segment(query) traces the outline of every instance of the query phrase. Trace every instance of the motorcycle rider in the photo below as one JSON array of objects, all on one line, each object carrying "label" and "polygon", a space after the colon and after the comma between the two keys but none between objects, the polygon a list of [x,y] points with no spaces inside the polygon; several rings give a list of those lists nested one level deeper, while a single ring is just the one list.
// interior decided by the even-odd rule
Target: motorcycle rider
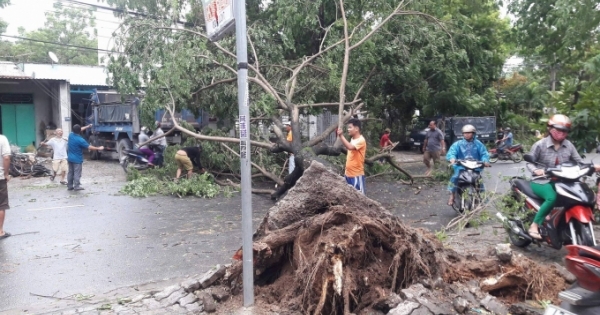
[{"label": "motorcycle rider", "polygon": [[143,153],[147,157],[149,166],[153,166],[154,159],[155,155],[154,151],[150,148],[147,142],[149,141],[149,137],[147,134],[148,128],[145,126],[143,126],[140,131],[140,133],[138,137],[138,140],[140,144],[147,143],[145,144],[139,148],[139,151]]},{"label": "motorcycle rider", "polygon": [[[161,152],[165,152],[164,151],[167,146],[167,140],[165,136],[162,137],[153,141],[152,143],[160,147]],[[161,123],[159,121],[155,121],[155,128],[154,137],[158,137],[164,135],[164,132],[161,127]]]},{"label": "motorcycle rider", "polygon": [[489,154],[484,144],[475,138],[476,132],[476,128],[472,125],[465,125],[462,129],[464,139],[462,139],[452,144],[447,153],[446,158],[453,167],[454,171],[449,184],[448,189],[451,193],[448,205],[452,205],[454,201],[454,193],[457,188],[458,175],[464,167],[455,164],[456,160],[463,159],[472,159],[484,162],[484,166],[490,166],[489,161]]},{"label": "motorcycle rider", "polygon": [[498,148],[498,153],[503,155],[505,147],[506,148],[510,148],[513,144],[513,135],[510,127],[506,127],[504,131],[504,137],[496,142],[498,142],[502,143],[501,144]]},{"label": "motorcycle rider", "polygon": [[[544,167],[554,167],[563,163],[570,161],[582,164],[583,160],[572,143],[566,139],[572,125],[571,121],[566,115],[556,114],[548,120],[547,127],[549,135],[538,141],[532,146],[530,154],[537,164],[529,163],[526,167],[536,176],[545,176]],[[535,195],[544,200],[533,221],[528,232],[531,237],[537,239],[542,239],[539,230],[539,226],[543,223],[545,218],[554,207],[557,197],[554,185],[549,179],[543,178],[533,179],[530,185]],[[594,165],[596,172],[600,172],[600,165]]]}]

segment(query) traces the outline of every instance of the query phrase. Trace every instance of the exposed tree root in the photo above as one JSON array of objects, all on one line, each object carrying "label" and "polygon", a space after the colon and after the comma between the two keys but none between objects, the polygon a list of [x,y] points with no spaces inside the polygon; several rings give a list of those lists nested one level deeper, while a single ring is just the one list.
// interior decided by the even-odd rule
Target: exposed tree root
[{"label": "exposed tree root", "polygon": [[[372,307],[377,302],[414,284],[440,279],[448,283],[465,282],[476,279],[484,291],[508,300],[522,300],[526,298],[548,299],[565,285],[552,277],[553,273],[526,259],[503,265],[496,259],[466,258],[444,247],[431,233],[408,226],[387,211],[378,203],[369,199],[345,183],[344,179],[330,172],[321,164],[313,162],[299,181],[269,212],[254,235],[254,260],[257,295],[263,297],[270,305],[274,303],[287,310],[311,315],[336,314],[355,314]],[[241,261],[237,261],[229,268],[226,283],[239,285],[241,281]],[[233,257],[242,260],[241,250]]]}]

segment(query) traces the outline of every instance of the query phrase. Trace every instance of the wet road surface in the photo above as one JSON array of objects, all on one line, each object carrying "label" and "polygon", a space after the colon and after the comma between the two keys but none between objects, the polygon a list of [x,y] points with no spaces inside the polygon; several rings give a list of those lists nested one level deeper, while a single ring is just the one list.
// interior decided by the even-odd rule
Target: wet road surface
[{"label": "wet road surface", "polygon": [[[93,163],[84,165],[83,184],[87,190],[80,192],[69,192],[61,185],[48,185],[48,178],[23,180],[15,179],[9,183],[10,208],[7,212],[5,229],[15,235],[0,242],[0,311],[11,309],[26,309],[30,305],[48,303],[49,299],[35,296],[30,294],[64,297],[74,295],[98,295],[122,287],[200,274],[219,263],[229,263],[232,255],[241,245],[241,210],[239,193],[230,198],[201,199],[192,197],[182,198],[159,196],[139,199],[121,195],[117,192],[124,183],[124,177],[116,165],[106,161],[109,168],[90,174],[87,170]],[[436,230],[457,215],[451,208],[445,205],[448,195],[444,187],[434,186],[428,190],[430,195],[415,197],[417,187],[374,180],[367,183],[367,193],[391,211],[414,225]],[[488,188],[504,193],[509,186],[501,181],[502,177],[518,175],[526,163],[499,162],[486,171],[485,181]],[[253,195],[254,223],[255,229],[273,203],[265,196]],[[425,171],[421,163],[410,163],[405,166],[416,175]]]}]

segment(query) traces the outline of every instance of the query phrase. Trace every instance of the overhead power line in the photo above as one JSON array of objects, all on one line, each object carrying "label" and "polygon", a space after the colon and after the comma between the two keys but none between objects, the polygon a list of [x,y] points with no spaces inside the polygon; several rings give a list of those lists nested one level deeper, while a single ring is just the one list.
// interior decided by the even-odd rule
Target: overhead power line
[{"label": "overhead power line", "polygon": [[94,48],[82,46],[72,45],[59,43],[40,40],[39,40],[28,38],[18,36],[4,35],[0,35],[2,37],[12,38],[16,39],[29,41],[36,42],[53,45],[72,48],[79,49],[95,51],[120,53],[118,52],[109,50]]}]

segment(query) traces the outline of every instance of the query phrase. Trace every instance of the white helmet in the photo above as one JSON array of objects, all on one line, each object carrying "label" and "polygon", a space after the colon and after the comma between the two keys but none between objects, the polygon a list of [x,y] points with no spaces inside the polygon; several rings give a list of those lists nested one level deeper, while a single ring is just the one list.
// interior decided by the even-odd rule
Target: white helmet
[{"label": "white helmet", "polygon": [[145,132],[143,133],[147,132],[148,128],[146,126],[142,126],[141,128],[141,132]]},{"label": "white helmet", "polygon": [[476,129],[473,125],[467,124],[462,127],[462,133],[476,133]]}]

